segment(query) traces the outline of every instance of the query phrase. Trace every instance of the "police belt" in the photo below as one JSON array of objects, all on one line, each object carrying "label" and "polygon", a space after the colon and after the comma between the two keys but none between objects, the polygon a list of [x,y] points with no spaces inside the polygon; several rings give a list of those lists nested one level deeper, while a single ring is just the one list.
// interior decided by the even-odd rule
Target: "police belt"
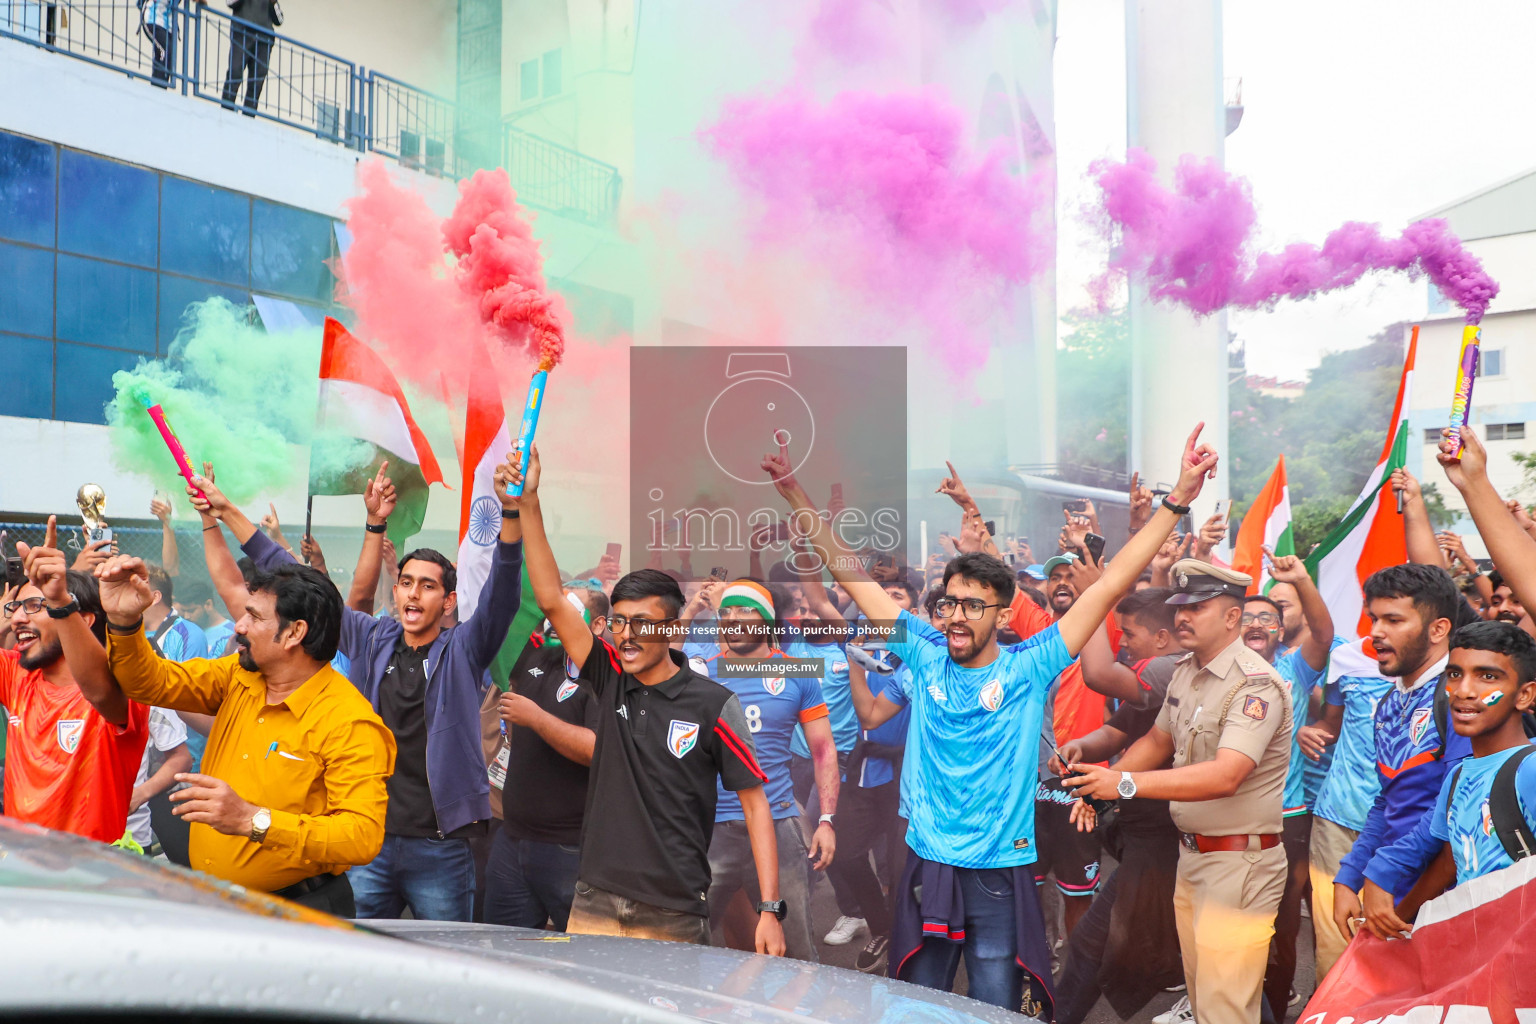
[{"label": "police belt", "polygon": [[325,873],[307,878],[284,888],[273,891],[271,895],[291,900],[296,900],[303,896],[308,895],[341,878],[342,874]]},{"label": "police belt", "polygon": [[1257,841],[1257,849],[1268,850],[1280,845],[1282,837],[1280,833],[1274,833],[1253,835],[1243,834],[1223,836],[1210,836],[1179,832],[1180,838],[1183,845],[1193,852],[1205,853],[1220,852],[1249,852],[1252,839]]}]

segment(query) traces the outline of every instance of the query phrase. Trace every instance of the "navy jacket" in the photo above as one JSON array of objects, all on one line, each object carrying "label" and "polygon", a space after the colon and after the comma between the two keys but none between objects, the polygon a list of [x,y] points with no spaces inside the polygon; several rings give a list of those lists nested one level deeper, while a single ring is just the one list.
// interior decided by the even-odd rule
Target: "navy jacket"
[{"label": "navy jacket", "polygon": [[[424,714],[427,731],[427,776],[439,828],[445,836],[469,823],[490,818],[489,785],[481,735],[480,709],[486,672],[506,638],[521,601],[522,544],[498,542],[489,575],[480,594],[478,607],[468,621],[442,631],[428,651]],[[404,628],[392,617],[373,617],[347,607],[342,622],[340,649],[350,660],[349,678],[379,711],[381,682]],[[295,559],[259,530],[241,548],[263,572]]]}]

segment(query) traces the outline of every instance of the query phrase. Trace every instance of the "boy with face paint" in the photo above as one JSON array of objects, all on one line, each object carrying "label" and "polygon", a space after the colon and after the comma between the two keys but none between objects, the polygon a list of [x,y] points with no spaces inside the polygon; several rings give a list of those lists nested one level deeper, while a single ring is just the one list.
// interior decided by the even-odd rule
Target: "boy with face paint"
[{"label": "boy with face paint", "polygon": [[[1378,851],[1367,866],[1363,902],[1366,928],[1383,938],[1408,937],[1408,907],[1400,917],[1391,893],[1408,889],[1416,878],[1435,871],[1433,863],[1447,848],[1455,864],[1456,886],[1514,864],[1498,835],[1490,808],[1496,777],[1512,757],[1522,758],[1513,770],[1517,801],[1527,832],[1536,826],[1536,763],[1528,755],[1531,749],[1520,716],[1536,704],[1536,640],[1509,622],[1489,621],[1462,626],[1453,635],[1443,684],[1450,701],[1450,720],[1457,734],[1470,739],[1472,755],[1446,775],[1432,812],[1424,816],[1413,830],[1392,845]],[[1444,888],[1444,877],[1428,882],[1431,890]]]}]

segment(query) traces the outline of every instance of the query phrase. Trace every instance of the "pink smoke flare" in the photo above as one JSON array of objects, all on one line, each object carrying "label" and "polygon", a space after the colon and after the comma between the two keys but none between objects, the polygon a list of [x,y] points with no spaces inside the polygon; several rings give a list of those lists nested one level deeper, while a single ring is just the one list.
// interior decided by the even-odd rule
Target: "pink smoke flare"
[{"label": "pink smoke flare", "polygon": [[1225,307],[1269,310],[1282,298],[1301,299],[1352,285],[1367,273],[1385,270],[1427,275],[1447,299],[1465,311],[1468,323],[1478,323],[1499,287],[1440,219],[1411,223],[1398,238],[1384,237],[1379,226],[1351,221],[1329,233],[1320,248],[1309,243],[1293,243],[1276,252],[1253,252],[1256,216],[1248,182],[1223,170],[1214,160],[1183,157],[1178,164],[1171,190],[1156,177],[1156,162],[1143,151],[1132,149],[1125,162],[1097,161],[1090,170],[1102,190],[1101,214],[1119,234],[1108,272],[1091,287],[1096,299],[1104,306],[1117,275],[1144,282],[1152,298],[1174,301],[1203,316]]},{"label": "pink smoke flare", "polygon": [[1026,282],[1054,257],[1049,176],[1022,178],[1012,173],[1002,146],[977,155],[964,146],[966,130],[958,110],[934,91],[882,94],[843,92],[823,106],[803,93],[791,91],[773,97],[727,100],[719,121],[703,132],[703,143],[764,203],[756,231],[763,242],[802,244],[815,250],[837,272],[878,296],[907,297],[953,286],[957,275],[1014,283]]},{"label": "pink smoke flare", "polygon": [[459,184],[460,198],[451,217],[442,224],[442,237],[447,248],[459,259],[455,277],[461,289],[476,303],[480,316],[512,344],[527,347],[543,369],[553,368],[563,357],[565,345],[564,310],[558,298],[549,291],[542,273],[542,255],[525,212],[517,203],[505,169],[481,170]]}]

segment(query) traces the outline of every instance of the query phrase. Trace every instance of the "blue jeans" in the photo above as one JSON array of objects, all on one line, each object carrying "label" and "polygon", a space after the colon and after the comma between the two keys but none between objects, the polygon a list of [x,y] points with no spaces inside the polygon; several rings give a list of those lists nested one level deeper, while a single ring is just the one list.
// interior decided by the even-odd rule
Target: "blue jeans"
[{"label": "blue jeans", "polygon": [[550,920],[559,931],[566,930],[579,868],[579,846],[513,838],[504,824],[494,836],[486,869],[486,891],[484,905],[484,921],[490,924],[540,929]]},{"label": "blue jeans", "polygon": [[926,940],[904,968],[903,980],[942,991],[952,991],[962,947],[969,981],[968,997],[1016,1012],[1021,1006],[1024,973],[1016,959],[1017,936],[1011,871],[956,868],[965,902],[965,938],[963,945],[934,937]]},{"label": "blue jeans", "polygon": [[408,905],[415,920],[472,921],[475,879],[474,863],[468,840],[407,837],[386,834],[380,853],[371,863],[352,867],[347,873],[354,892],[357,919],[397,919]]}]

